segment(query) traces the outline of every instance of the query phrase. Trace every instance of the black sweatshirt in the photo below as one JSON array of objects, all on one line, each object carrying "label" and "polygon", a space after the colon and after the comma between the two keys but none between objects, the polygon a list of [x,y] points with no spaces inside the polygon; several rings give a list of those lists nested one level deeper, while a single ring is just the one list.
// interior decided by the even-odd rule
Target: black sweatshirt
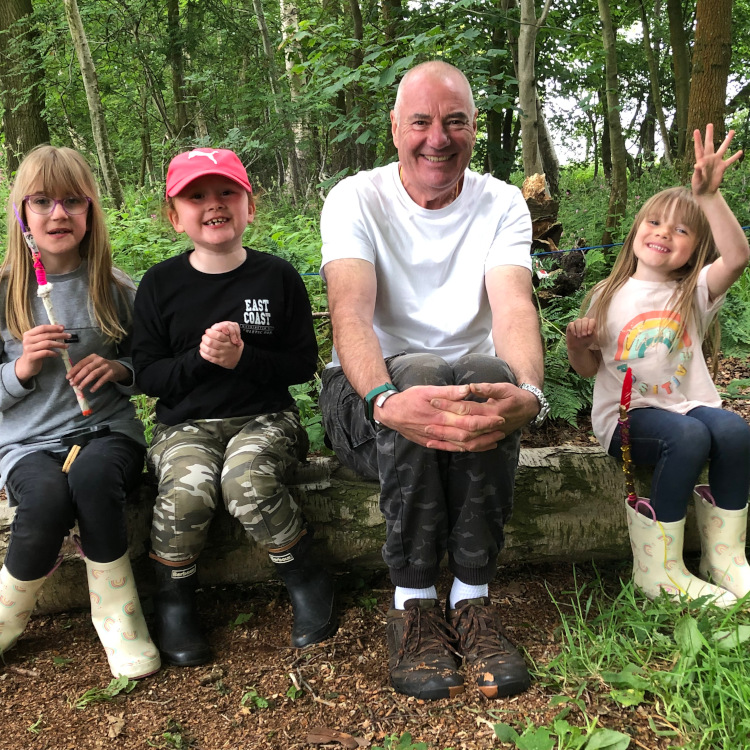
[{"label": "black sweatshirt", "polygon": [[[138,385],[146,394],[159,398],[156,409],[157,419],[164,424],[173,425],[196,419],[223,418],[271,413],[288,408],[293,402],[287,387],[313,378],[317,362],[317,347],[310,304],[303,281],[290,263],[272,255],[247,248],[247,258],[241,266],[227,273],[209,274],[198,271],[190,265],[188,252],[161,262],[147,271],[140,283],[135,300],[132,356]],[[199,344],[206,329],[220,321],[235,321],[240,325],[244,349],[237,367],[230,370],[204,360],[199,353]]]}]

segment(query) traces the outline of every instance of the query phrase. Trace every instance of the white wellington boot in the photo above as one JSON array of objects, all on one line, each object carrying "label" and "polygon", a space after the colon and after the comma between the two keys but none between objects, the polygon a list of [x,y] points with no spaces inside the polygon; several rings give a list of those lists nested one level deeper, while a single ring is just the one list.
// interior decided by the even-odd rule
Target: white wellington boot
[{"label": "white wellington boot", "polygon": [[149,635],[136,588],[128,552],[120,558],[110,563],[96,563],[85,557],[91,601],[92,620],[108,658],[110,668],[114,677],[125,676],[132,679],[138,679],[154,673],[162,666],[159,653]]},{"label": "white wellington boot", "polygon": [[672,599],[678,601],[681,595],[693,599],[710,595],[710,601],[720,607],[728,608],[734,605],[737,600],[733,594],[693,576],[684,565],[683,552],[685,519],[676,522],[664,523],[647,517],[636,511],[626,500],[626,513],[634,559],[633,576],[635,585],[649,598],[653,599],[658,597],[662,591],[666,591]]},{"label": "white wellington boot", "polygon": [[31,581],[23,581],[15,579],[4,565],[0,571],[0,656],[12,647],[23,632],[29,620],[36,603],[43,584],[47,580],[47,576]]},{"label": "white wellington boot", "polygon": [[738,510],[727,510],[717,507],[708,485],[699,485],[694,488],[696,514],[701,541],[702,553],[700,568],[701,574],[722,588],[741,598],[750,592],[750,568],[745,553],[748,512],[748,507]]}]

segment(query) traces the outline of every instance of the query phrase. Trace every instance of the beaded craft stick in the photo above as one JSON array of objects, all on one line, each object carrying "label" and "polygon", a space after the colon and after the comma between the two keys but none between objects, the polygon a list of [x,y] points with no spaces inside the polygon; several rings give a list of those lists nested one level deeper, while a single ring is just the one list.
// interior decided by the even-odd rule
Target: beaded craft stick
[{"label": "beaded craft stick", "polygon": [[626,371],[622,389],[621,399],[619,409],[619,423],[621,427],[620,435],[621,437],[621,446],[628,502],[634,507],[638,501],[632,468],[631,449],[629,429],[629,419],[628,412],[630,405],[633,380],[632,371],[628,366]]},{"label": "beaded craft stick", "polygon": [[[41,298],[51,325],[58,325],[50,295],[53,285],[47,281],[46,274],[39,252],[32,234],[26,227],[14,202],[13,207],[15,215],[22,231],[24,239],[32,255],[34,269],[38,286],[37,296]],[[91,416],[92,410],[85,397],[79,388],[71,383],[77,399],[82,416]],[[73,365],[67,350],[62,348],[61,353],[66,372],[70,371]]]}]

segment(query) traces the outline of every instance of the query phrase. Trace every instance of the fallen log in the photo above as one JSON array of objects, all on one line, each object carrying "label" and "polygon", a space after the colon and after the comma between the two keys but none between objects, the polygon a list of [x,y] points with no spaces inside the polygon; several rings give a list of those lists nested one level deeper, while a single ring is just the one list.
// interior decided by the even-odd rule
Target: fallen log
[{"label": "fallen log", "polygon": [[[624,479],[620,465],[599,447],[561,447],[523,449],[517,476],[514,513],[507,527],[506,547],[501,556],[500,563],[627,559],[631,555],[624,513]],[[294,490],[309,520],[315,525],[317,553],[334,568],[383,566],[380,552],[386,527],[379,509],[379,488],[340,466],[334,458],[316,459],[298,478]],[[202,585],[261,581],[272,577],[272,570],[265,551],[247,539],[239,523],[222,508],[216,513],[198,569]],[[43,588],[38,611],[53,612],[89,606],[85,570],[72,545],[65,543],[63,563]],[[145,481],[127,510],[130,551],[142,595],[148,595],[152,581],[147,556],[152,504],[156,492],[152,482]],[[13,509],[0,508],[0,555],[5,556]],[[700,549],[693,524],[689,517],[686,549]],[[647,493],[648,472],[638,472],[636,478],[642,494]]]}]

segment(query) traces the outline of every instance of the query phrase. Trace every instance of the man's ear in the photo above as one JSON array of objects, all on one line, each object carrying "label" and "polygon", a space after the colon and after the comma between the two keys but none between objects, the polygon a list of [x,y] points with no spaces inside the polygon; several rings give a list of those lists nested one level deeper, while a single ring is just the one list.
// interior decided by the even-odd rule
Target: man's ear
[{"label": "man's ear", "polygon": [[249,226],[254,220],[256,212],[256,208],[252,196],[249,196],[248,214],[248,218],[247,222]]},{"label": "man's ear", "polygon": [[395,109],[390,112],[391,125],[392,137],[394,145],[398,150],[398,121],[396,116]]}]

